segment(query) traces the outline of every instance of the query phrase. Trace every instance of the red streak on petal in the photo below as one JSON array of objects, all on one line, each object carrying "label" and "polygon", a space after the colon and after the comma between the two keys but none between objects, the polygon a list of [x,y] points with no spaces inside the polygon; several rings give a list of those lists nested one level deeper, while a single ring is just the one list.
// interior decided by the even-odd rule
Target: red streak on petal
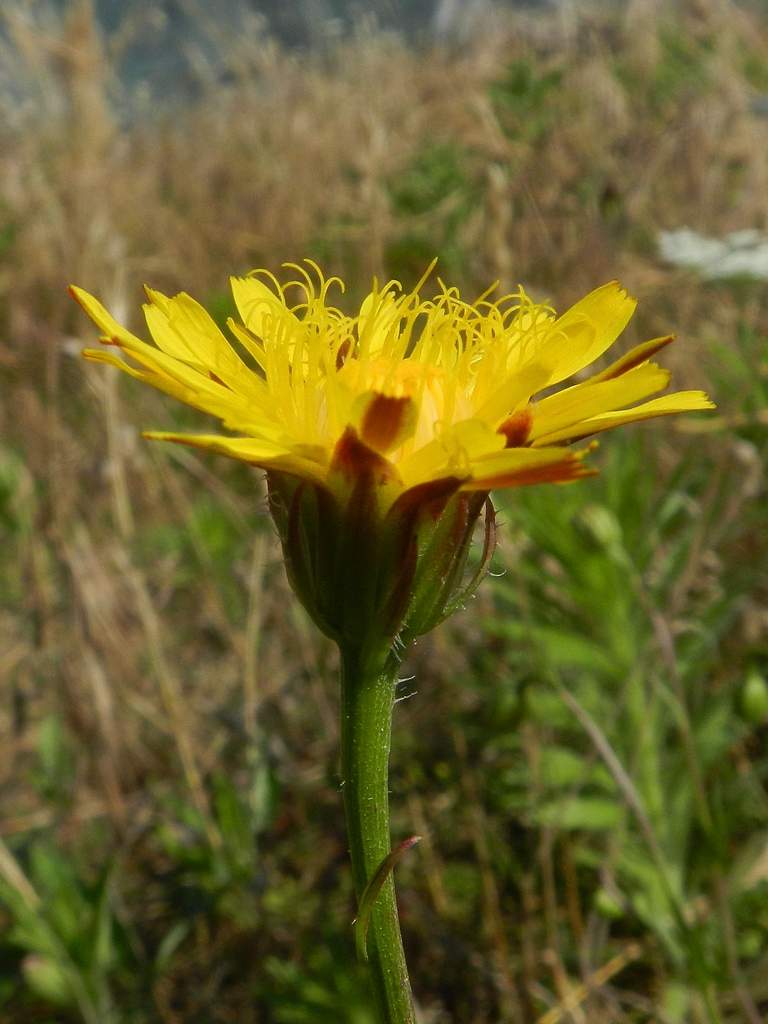
[{"label": "red streak on petal", "polygon": [[411,406],[411,399],[407,397],[394,397],[376,393],[369,403],[362,420],[361,429],[361,436],[364,443],[379,451],[384,452],[395,446],[400,436]]},{"label": "red streak on petal", "polygon": [[595,383],[617,378],[646,361],[662,348],[674,341],[674,335],[670,335],[641,344],[632,349],[620,359],[600,373],[591,378],[590,383]]},{"label": "red streak on petal", "polygon": [[481,482],[484,488],[490,489],[530,485],[549,482],[566,482],[589,476],[597,475],[597,471],[585,466],[573,455],[556,463],[515,471],[490,478],[482,478]]},{"label": "red streak on petal", "polygon": [[383,484],[397,477],[395,468],[389,461],[362,441],[353,427],[348,427],[335,446],[330,472],[339,471],[352,482],[364,477],[374,483]]},{"label": "red streak on petal", "polygon": [[410,488],[401,494],[396,501],[387,516],[393,519],[398,516],[406,517],[424,511],[428,513],[436,520],[442,512],[448,500],[458,491],[465,479],[452,476],[429,481]]},{"label": "red streak on petal", "polygon": [[339,346],[336,356],[336,367],[337,371],[342,368],[351,352],[352,348],[352,340],[348,338]]},{"label": "red streak on petal", "polygon": [[529,405],[514,413],[498,428],[497,432],[505,435],[507,439],[505,448],[524,447],[529,439],[533,422],[533,411]]}]

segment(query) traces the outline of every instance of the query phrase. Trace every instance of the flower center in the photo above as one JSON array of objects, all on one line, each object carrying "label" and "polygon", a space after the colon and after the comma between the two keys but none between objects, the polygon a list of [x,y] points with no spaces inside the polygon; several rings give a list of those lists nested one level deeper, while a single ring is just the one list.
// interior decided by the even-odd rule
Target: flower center
[{"label": "flower center", "polygon": [[388,399],[408,399],[412,408],[408,435],[389,457],[398,458],[429,443],[443,427],[471,416],[473,411],[468,397],[458,386],[455,377],[433,363],[410,359],[401,360],[378,358],[370,360],[349,359],[339,372],[338,379],[352,394],[360,396],[373,392]]}]

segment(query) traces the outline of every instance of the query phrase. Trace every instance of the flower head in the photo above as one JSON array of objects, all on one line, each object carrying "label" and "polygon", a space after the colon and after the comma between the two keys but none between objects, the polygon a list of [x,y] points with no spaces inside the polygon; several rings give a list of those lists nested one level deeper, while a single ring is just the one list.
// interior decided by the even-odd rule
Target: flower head
[{"label": "flower head", "polygon": [[298,277],[284,284],[263,270],[230,282],[241,322],[230,320],[228,339],[201,305],[184,292],[172,298],[148,288],[144,316],[155,345],[147,344],[118,324],[97,300],[77,287],[72,293],[100,329],[103,344],[120,349],[126,360],[107,350],[85,350],[86,358],[109,363],[200,410],[216,416],[233,435],[147,432],[145,436],[214,450],[261,467],[321,484],[340,496],[349,491],[360,472],[374,474],[378,507],[388,509],[402,494],[425,485],[479,492],[545,481],[570,481],[591,472],[568,443],[632,421],[713,406],[700,390],[649,398],[666,388],[670,375],[650,358],[673,339],[669,336],[646,342],[600,372],[551,394],[549,390],[593,363],[614,343],[634,312],[636,303],[615,281],[596,289],[558,318],[550,307],[534,303],[523,290],[492,301],[487,294],[472,304],[462,300],[457,290],[441,286],[434,298],[422,299],[417,290],[405,293],[395,281],[372,289],[355,316],[348,316],[330,302],[330,291],[339,279],[325,279],[314,264],[293,268]]},{"label": "flower head", "polygon": [[582,461],[588,449],[574,450],[568,444],[631,421],[713,406],[704,392],[687,391],[651,398],[667,386],[670,375],[650,358],[673,339],[668,336],[639,345],[605,369],[555,392],[551,390],[594,362],[611,346],[631,318],[636,302],[614,281],[595,290],[558,318],[550,307],[534,303],[523,290],[492,300],[490,291],[471,304],[443,285],[430,300],[393,282],[373,288],[354,317],[345,314],[328,300],[332,286],[344,287],[311,264],[290,267],[298,276],[284,284],[264,270],[230,282],[241,321],[228,320],[229,339],[200,305],[185,292],[171,298],[148,288],[144,314],[154,346],[124,329],[94,297],[76,287],[72,293],[101,330],[105,349],[86,349],[86,358],[108,363],[217,418],[232,435],[147,432],[145,436],[217,451],[266,469],[273,512],[293,586],[319,627],[339,642],[367,644],[428,631],[468,596],[462,577],[476,521],[484,508],[486,536],[478,583],[493,547],[493,509],[486,497],[491,489],[545,482],[569,482],[594,472]]}]

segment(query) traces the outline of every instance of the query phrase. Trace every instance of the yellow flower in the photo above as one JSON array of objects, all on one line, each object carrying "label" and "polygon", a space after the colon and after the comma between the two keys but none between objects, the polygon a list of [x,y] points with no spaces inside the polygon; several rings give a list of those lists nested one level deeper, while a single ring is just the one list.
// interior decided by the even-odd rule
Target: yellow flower
[{"label": "yellow flower", "polygon": [[[75,287],[72,293],[101,330],[101,341],[122,351],[86,350],[84,356],[113,365],[196,408],[215,416],[236,436],[148,432],[145,436],[214,450],[266,469],[271,511],[280,536],[289,578],[308,612],[323,631],[342,645],[375,651],[426,632],[462,604],[479,583],[492,555],[495,535],[491,488],[571,481],[593,472],[569,443],[634,420],[713,406],[700,390],[649,398],[666,388],[670,374],[650,360],[672,337],[642,343],[601,372],[557,391],[551,390],[600,358],[626,327],[636,304],[615,281],[595,290],[558,318],[549,307],[533,303],[523,290],[491,302],[491,290],[470,305],[442,284],[433,299],[421,299],[418,287],[406,294],[395,281],[373,289],[352,317],[329,303],[330,288],[343,285],[308,262],[309,270],[289,264],[299,277],[282,285],[265,270],[230,282],[241,321],[228,320],[229,339],[195,300],[183,293],[171,298],[147,288],[146,322],[155,344],[147,344],[121,326],[95,298]],[[479,567],[468,584],[464,576],[475,527],[484,511],[485,541]]]},{"label": "yellow flower", "polygon": [[442,285],[433,299],[421,299],[418,288],[406,294],[395,281],[372,289],[355,316],[348,316],[329,302],[329,291],[340,279],[324,279],[317,266],[307,260],[309,270],[289,264],[299,277],[282,285],[265,270],[230,281],[241,322],[228,320],[229,339],[203,308],[185,292],[171,298],[148,288],[144,315],[155,345],[147,344],[121,326],[95,298],[76,286],[71,293],[102,331],[101,342],[119,348],[128,361],[106,350],[85,350],[86,358],[111,364],[198,409],[215,416],[235,435],[147,432],[144,436],[216,451],[261,467],[324,485],[338,497],[348,493],[360,472],[374,477],[380,513],[413,488],[481,491],[547,481],[569,481],[592,472],[567,444],[631,421],[714,406],[702,391],[685,391],[649,399],[667,387],[671,375],[649,358],[673,339],[669,336],[645,342],[599,373],[552,393],[551,387],[569,379],[603,355],[627,325],[637,304],[616,281],[597,288],[558,318],[548,306],[534,303],[522,290],[492,302],[487,293],[474,303],[463,302],[457,290]]}]

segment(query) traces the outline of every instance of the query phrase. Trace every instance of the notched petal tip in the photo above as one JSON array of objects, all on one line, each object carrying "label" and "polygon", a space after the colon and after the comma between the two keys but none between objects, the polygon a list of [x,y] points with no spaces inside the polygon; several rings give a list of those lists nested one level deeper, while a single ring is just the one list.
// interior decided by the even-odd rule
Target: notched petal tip
[{"label": "notched petal tip", "polygon": [[613,279],[593,290],[587,297],[611,290],[617,292],[620,298],[628,301],[636,306],[639,303],[637,297],[631,293],[627,287],[618,279]]},{"label": "notched petal tip", "polygon": [[[145,282],[142,287],[150,307],[155,307],[166,313],[169,300],[168,296],[147,284]],[[148,308],[145,304],[144,309]]]}]

